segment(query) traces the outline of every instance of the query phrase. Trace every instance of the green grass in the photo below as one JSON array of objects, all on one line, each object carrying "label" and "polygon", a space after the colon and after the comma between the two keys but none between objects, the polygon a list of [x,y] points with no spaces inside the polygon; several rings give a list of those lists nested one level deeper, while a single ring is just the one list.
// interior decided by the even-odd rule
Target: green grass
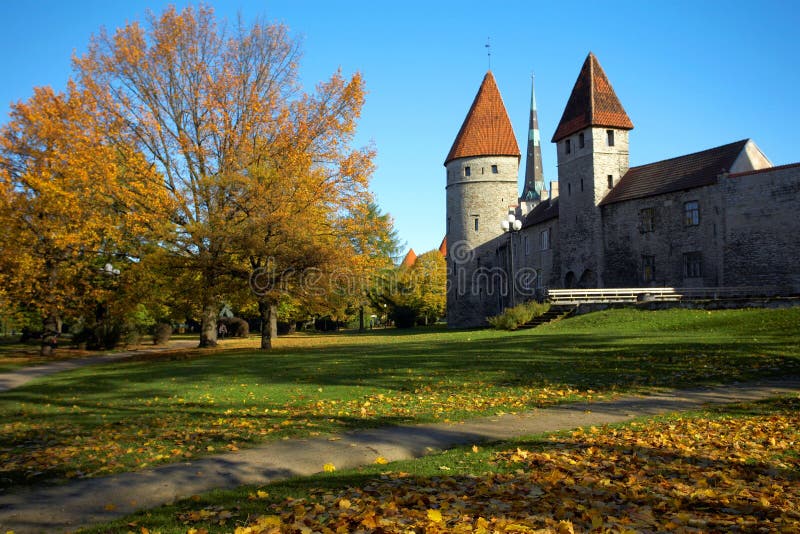
[{"label": "green grass", "polygon": [[[544,527],[534,522],[569,520],[581,532],[592,530],[597,514],[608,523],[615,518],[630,531],[696,530],[727,531],[736,524],[740,530],[782,528],[788,532],[800,526],[797,457],[791,446],[800,436],[797,417],[800,397],[787,397],[634,420],[627,423],[530,436],[474,447],[461,447],[415,459],[290,479],[261,486],[243,486],[234,490],[218,490],[80,531],[85,534],[98,534],[144,528],[164,534],[182,534],[193,528],[211,533],[234,532],[236,527],[251,524],[260,516],[280,516],[289,532],[294,519],[313,527],[317,521],[333,529],[336,521],[349,521],[350,532],[371,509],[391,520],[399,532],[404,520],[415,516],[425,522],[425,511],[436,508],[450,516],[448,526],[428,523],[433,532],[447,532],[459,521],[473,522],[478,516],[522,523],[529,527]],[[533,491],[533,500],[546,513],[520,520],[529,511],[515,505]],[[387,499],[399,504],[399,510],[386,514]],[[500,495],[490,493],[502,485],[513,490]],[[339,503],[344,498],[352,508],[342,512]],[[772,500],[766,509],[759,507],[762,497]],[[448,509],[453,505],[464,507],[450,514]],[[700,489],[700,498],[687,494]]]},{"label": "green grass", "polygon": [[267,353],[244,349],[177,356],[153,355],[136,360],[57,374],[0,396],[0,487],[46,484],[130,470],[253,445],[269,440],[402,423],[453,420],[650,389],[747,380],[754,377],[800,375],[800,308],[785,310],[700,311],[674,310],[651,312],[624,309],[590,314],[527,331],[376,330],[365,334],[298,335],[281,341],[277,350]]}]

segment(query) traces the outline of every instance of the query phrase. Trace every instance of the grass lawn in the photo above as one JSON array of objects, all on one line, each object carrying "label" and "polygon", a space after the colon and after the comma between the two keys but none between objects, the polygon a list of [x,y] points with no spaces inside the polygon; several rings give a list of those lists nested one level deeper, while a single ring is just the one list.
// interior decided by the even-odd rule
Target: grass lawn
[{"label": "grass lawn", "polygon": [[798,532],[800,528],[800,396],[720,407],[709,411],[672,415],[609,426],[521,438],[487,446],[463,447],[419,459],[294,479],[259,487],[213,492],[82,531],[88,534],[122,532],[271,534],[281,532],[516,532],[562,533],[585,532]]},{"label": "grass lawn", "polygon": [[362,334],[297,335],[280,340],[278,349],[265,354],[245,347],[219,351],[144,356],[138,360],[86,368],[52,376],[0,395],[0,488],[61,482],[66,479],[98,476],[248,446],[268,440],[408,422],[456,420],[501,412],[514,412],[556,403],[607,397],[621,393],[800,373],[800,308],[785,310],[690,311],[674,310],[651,312],[624,309],[590,314],[535,329],[515,332],[423,330],[406,332],[388,329]]}]

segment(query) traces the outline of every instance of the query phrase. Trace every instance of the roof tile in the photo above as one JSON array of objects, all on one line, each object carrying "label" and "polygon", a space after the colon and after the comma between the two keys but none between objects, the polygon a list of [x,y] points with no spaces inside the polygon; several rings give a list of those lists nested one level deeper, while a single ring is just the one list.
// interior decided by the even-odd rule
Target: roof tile
[{"label": "roof tile", "polygon": [[617,128],[629,130],[633,128],[633,124],[622,106],[596,57],[590,52],[583,65],[574,86],[557,129],[552,138],[552,142],[556,142],[578,131],[591,126],[600,126]]},{"label": "roof tile", "polygon": [[630,168],[617,184],[599,204],[603,205],[715,184],[720,174],[730,169],[746,145],[747,139],[699,152],[640,166]]},{"label": "roof tile", "polygon": [[492,73],[488,71],[445,161],[445,165],[455,159],[464,157],[496,155],[503,156],[515,156],[520,157],[521,153],[506,109]]}]

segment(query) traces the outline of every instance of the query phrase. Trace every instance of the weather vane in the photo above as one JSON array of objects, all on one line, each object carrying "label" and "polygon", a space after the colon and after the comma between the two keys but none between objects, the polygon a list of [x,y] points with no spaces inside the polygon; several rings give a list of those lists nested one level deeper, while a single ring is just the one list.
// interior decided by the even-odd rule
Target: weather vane
[{"label": "weather vane", "polygon": [[487,48],[488,64],[489,70],[491,70],[491,48],[490,37],[487,37],[487,43],[485,46],[486,50]]}]

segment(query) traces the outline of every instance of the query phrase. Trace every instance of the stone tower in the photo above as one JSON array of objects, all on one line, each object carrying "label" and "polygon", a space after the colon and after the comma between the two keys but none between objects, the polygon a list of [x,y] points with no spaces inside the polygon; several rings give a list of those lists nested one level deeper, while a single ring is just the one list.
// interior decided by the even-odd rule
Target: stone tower
[{"label": "stone tower", "polygon": [[498,296],[492,293],[492,283],[486,280],[493,276],[497,253],[498,240],[503,234],[500,224],[507,216],[510,207],[516,209],[518,202],[518,179],[520,152],[510,120],[495,81],[490,70],[485,76],[475,98],[444,163],[447,174],[446,198],[447,202],[447,223],[446,230],[448,274],[447,311],[449,327],[461,328],[485,325],[487,316],[497,313]]},{"label": "stone tower", "polygon": [[604,264],[602,222],[599,204],[629,168],[628,133],[633,126],[594,54],[590,52],[583,65],[552,140],[557,146],[559,197],[559,241],[563,287],[604,287],[601,273]]}]

